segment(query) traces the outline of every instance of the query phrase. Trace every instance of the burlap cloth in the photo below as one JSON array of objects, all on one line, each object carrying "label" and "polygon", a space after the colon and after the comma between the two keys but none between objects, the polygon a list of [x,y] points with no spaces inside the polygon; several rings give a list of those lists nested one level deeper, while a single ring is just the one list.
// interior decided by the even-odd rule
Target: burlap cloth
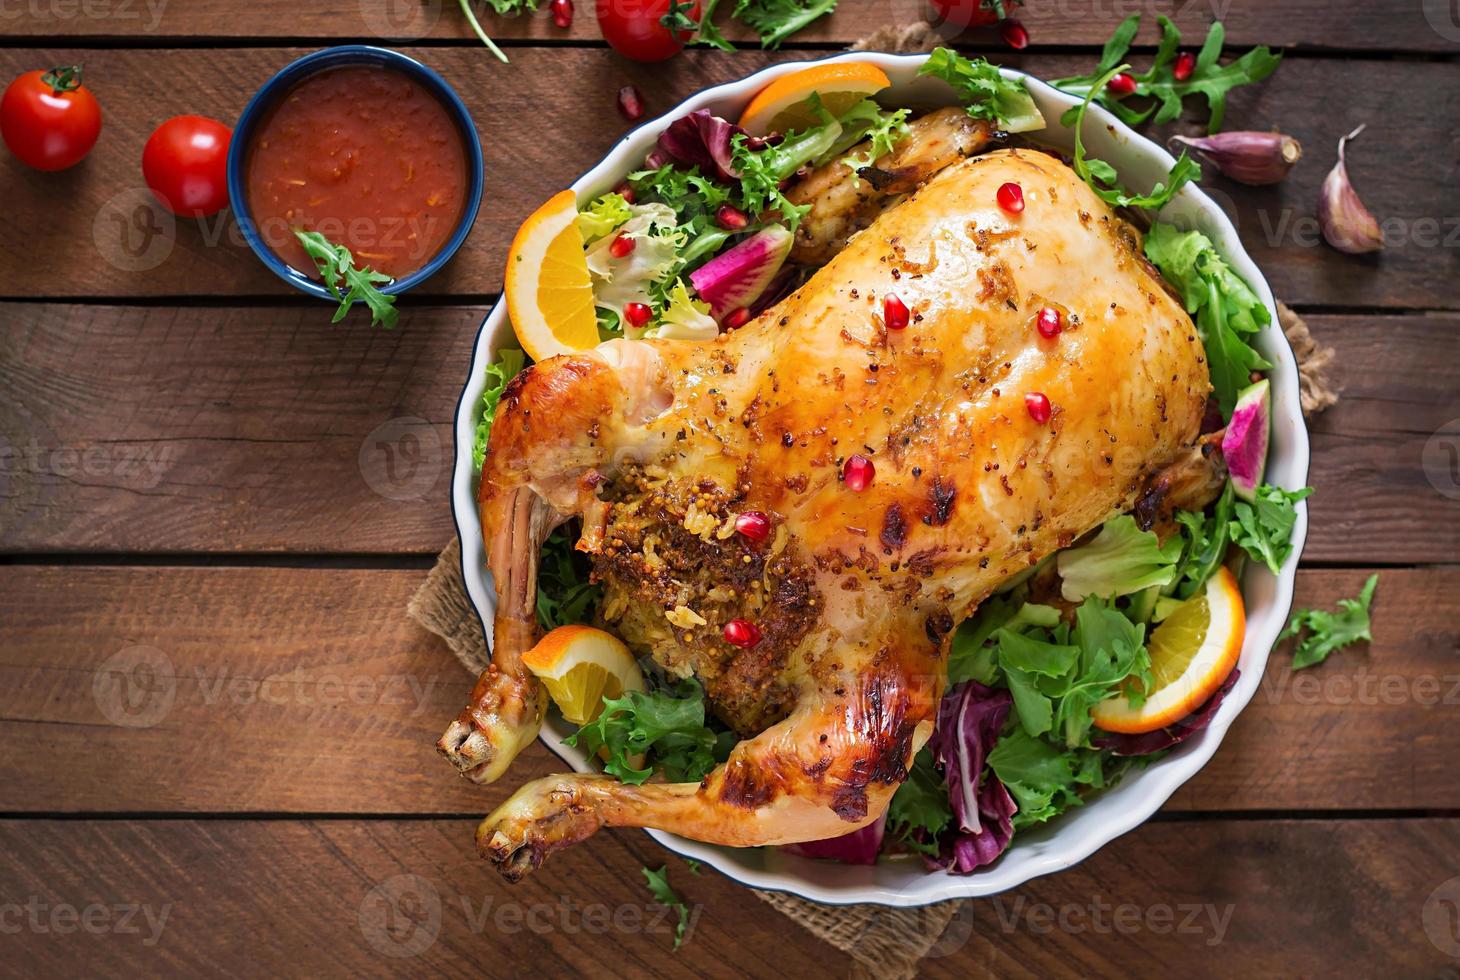
[{"label": "burlap cloth", "polygon": [[[920,909],[898,909],[875,905],[828,906],[790,895],[751,889],[755,894],[822,940],[847,953],[854,962],[853,976],[904,980],[915,975],[917,964],[937,942],[964,900],[948,901]],[[486,667],[489,657],[482,625],[468,598],[462,576],[459,541],[452,540],[408,605],[408,614],[427,629],[442,637],[473,679]],[[1334,404],[1338,394],[1326,373],[1334,358],[1333,349],[1317,344],[1303,320],[1279,302],[1280,322],[1300,365],[1302,410],[1307,417]],[[885,28],[854,44],[851,49],[905,52],[929,50],[945,41],[925,22]]]}]

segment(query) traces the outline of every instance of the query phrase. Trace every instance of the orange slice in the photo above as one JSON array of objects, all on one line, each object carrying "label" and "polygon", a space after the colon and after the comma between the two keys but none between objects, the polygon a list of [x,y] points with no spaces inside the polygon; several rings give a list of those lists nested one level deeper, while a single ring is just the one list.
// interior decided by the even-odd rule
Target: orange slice
[{"label": "orange slice", "polygon": [[756,136],[806,129],[820,122],[809,101],[813,94],[819,95],[823,106],[834,116],[839,116],[857,102],[888,87],[891,83],[884,72],[872,64],[860,62],[841,62],[813,66],[782,76],[769,84],[752,98],[739,120],[739,126]]},{"label": "orange slice", "polygon": [[568,721],[581,726],[593,720],[601,712],[604,699],[620,697],[626,690],[644,690],[643,676],[632,654],[620,640],[605,631],[579,625],[568,625],[552,630],[522,657],[524,665],[542,681],[549,695]]},{"label": "orange slice", "polygon": [[1165,727],[1186,717],[1208,700],[1236,666],[1245,636],[1245,610],[1236,578],[1224,566],[1208,582],[1204,590],[1179,605],[1152,633],[1147,644],[1152,662],[1153,687],[1141,707],[1133,707],[1123,692],[1096,704],[1091,713],[1095,724],[1109,732],[1142,733]]},{"label": "orange slice", "polygon": [[575,193],[566,189],[548,200],[521,225],[510,247],[504,284],[510,320],[521,347],[535,362],[561,354],[591,349],[599,343],[591,282],[582,237],[576,226],[577,202]]}]

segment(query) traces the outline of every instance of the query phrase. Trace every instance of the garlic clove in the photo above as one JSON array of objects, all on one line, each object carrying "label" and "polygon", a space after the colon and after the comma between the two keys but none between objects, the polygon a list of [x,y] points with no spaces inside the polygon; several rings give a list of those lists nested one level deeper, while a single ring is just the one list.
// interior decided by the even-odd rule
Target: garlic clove
[{"label": "garlic clove", "polygon": [[1281,133],[1252,131],[1231,131],[1198,138],[1175,136],[1171,140],[1196,150],[1209,160],[1225,175],[1237,181],[1252,185],[1267,185],[1281,181],[1301,156],[1302,149],[1298,141]]},{"label": "garlic clove", "polygon": [[1324,238],[1335,248],[1348,254],[1358,254],[1377,251],[1383,248],[1383,236],[1376,220],[1362,202],[1353,188],[1346,171],[1345,144],[1364,130],[1365,125],[1361,125],[1339,141],[1337,163],[1324,180],[1320,195],[1318,217]]}]

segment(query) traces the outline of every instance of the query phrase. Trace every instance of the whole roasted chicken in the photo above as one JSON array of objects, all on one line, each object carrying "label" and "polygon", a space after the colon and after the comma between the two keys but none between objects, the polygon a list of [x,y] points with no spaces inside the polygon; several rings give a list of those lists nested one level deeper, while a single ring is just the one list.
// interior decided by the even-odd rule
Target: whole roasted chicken
[{"label": "whole roasted chicken", "polygon": [[[800,842],[845,834],[878,818],[932,729],[944,687],[950,634],[1000,583],[1172,482],[1169,469],[1194,449],[1210,387],[1201,341],[1186,313],[1141,256],[1139,237],[1056,156],[1008,148],[953,162],[870,222],[793,294],[741,328],[710,342],[614,340],[590,352],[540,362],[509,385],[498,410],[481,482],[480,507],[497,593],[493,661],[439,746],[470,779],[492,782],[537,734],[547,700],[520,657],[536,641],[536,562],[546,535],[572,516],[583,518],[580,542],[604,591],[600,615],[636,652],[650,654],[670,676],[698,677],[714,712],[742,737],[727,761],[700,782],[627,785],[607,776],[563,774],[528,782],[486,819],[477,833],[479,849],[513,880],[537,867],[548,853],[609,826],[650,827],[732,847]],[[735,532],[736,517],[748,511],[766,515],[770,531],[759,541]],[[1023,188],[1022,213],[1000,210],[997,189],[1009,181]],[[1035,323],[1042,307],[1060,310],[1063,332],[1045,337]],[[741,644],[727,642],[725,625],[739,620]]]}]

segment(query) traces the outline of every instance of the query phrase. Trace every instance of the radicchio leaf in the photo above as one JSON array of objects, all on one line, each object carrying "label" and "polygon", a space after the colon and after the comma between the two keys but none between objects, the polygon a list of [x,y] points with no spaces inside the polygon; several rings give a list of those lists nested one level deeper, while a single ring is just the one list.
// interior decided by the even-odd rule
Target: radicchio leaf
[{"label": "radicchio leaf", "polygon": [[700,109],[678,118],[659,135],[657,153],[662,153],[674,162],[685,167],[697,166],[704,175],[726,183],[737,181],[740,177],[731,164],[731,140],[734,135],[745,134],[744,130],[704,109]]},{"label": "radicchio leaf", "polygon": [[930,864],[963,875],[991,862],[1006,849],[1013,835],[1012,818],[1017,808],[1004,786],[991,772],[985,774],[987,755],[996,742],[1013,703],[1009,691],[993,689],[971,680],[951,690],[940,705],[937,727],[930,744],[936,763],[942,767],[956,824],[941,843],[939,859]]},{"label": "radicchio leaf", "polygon": [[1117,756],[1139,756],[1148,755],[1175,746],[1208,726],[1225,697],[1234,686],[1241,672],[1235,666],[1224,682],[1202,706],[1185,718],[1171,725],[1151,732],[1136,734],[1103,733],[1092,741],[1099,748],[1108,748]]},{"label": "radicchio leaf", "polygon": [[808,858],[831,859],[850,864],[872,865],[876,863],[883,840],[887,816],[885,810],[883,815],[863,828],[835,838],[787,845],[783,847],[785,851]]}]

